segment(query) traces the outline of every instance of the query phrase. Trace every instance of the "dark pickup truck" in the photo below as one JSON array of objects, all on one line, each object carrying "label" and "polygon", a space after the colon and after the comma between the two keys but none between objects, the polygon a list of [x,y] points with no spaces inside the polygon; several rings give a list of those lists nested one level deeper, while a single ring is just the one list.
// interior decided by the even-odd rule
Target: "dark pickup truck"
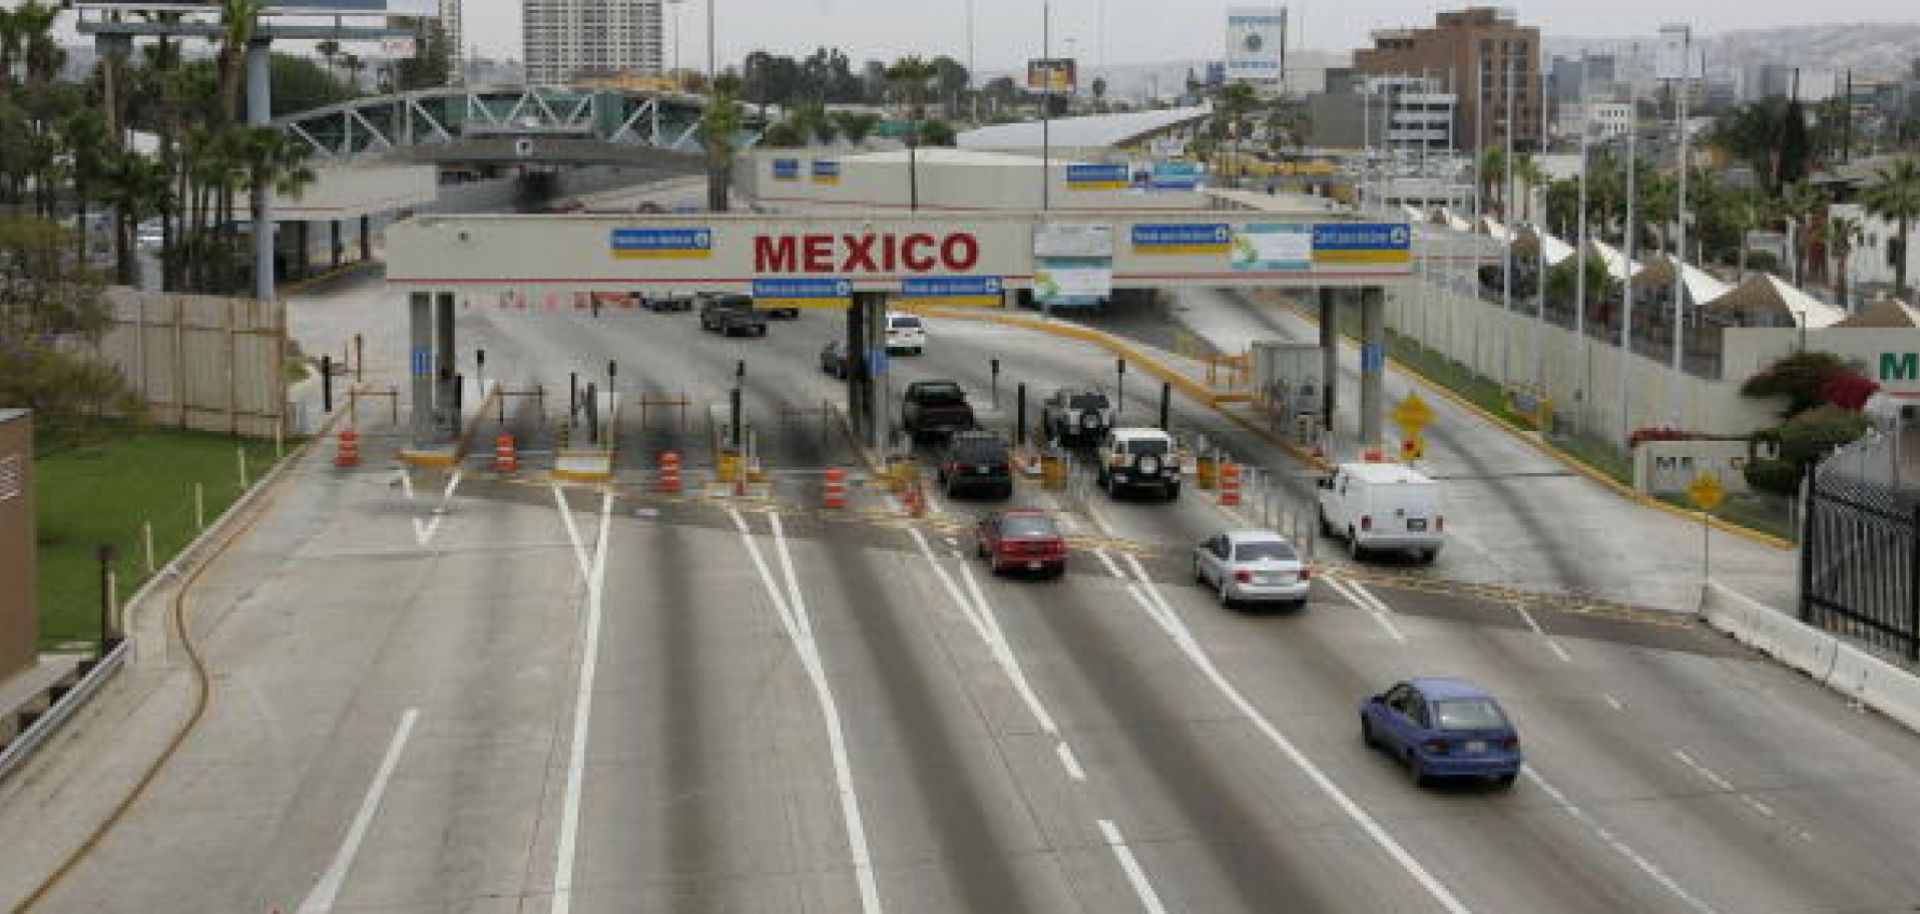
[{"label": "dark pickup truck", "polygon": [[902,426],[911,436],[918,439],[972,429],[976,427],[974,414],[960,385],[952,381],[917,381],[908,385],[904,394]]},{"label": "dark pickup truck", "polygon": [[734,295],[708,297],[700,312],[700,322],[703,330],[720,333],[725,336],[745,335],[763,336],[767,334],[766,315],[756,310],[750,297]]}]

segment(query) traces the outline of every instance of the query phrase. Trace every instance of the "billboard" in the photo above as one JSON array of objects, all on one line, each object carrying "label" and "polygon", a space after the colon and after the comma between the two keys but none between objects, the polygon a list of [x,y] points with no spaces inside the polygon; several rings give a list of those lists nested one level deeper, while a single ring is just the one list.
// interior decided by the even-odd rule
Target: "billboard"
[{"label": "billboard", "polygon": [[1037,92],[1050,91],[1057,94],[1071,94],[1077,90],[1077,61],[1071,58],[1044,58],[1030,60],[1027,68],[1026,89]]},{"label": "billboard", "polygon": [[1656,54],[1656,78],[1662,80],[1674,80],[1687,78],[1687,59],[1689,55],[1690,29],[1688,25],[1665,25],[1660,28]]},{"label": "billboard", "polygon": [[1228,10],[1225,68],[1225,78],[1229,80],[1278,81],[1282,78],[1286,22],[1286,10],[1273,7],[1236,7]]}]

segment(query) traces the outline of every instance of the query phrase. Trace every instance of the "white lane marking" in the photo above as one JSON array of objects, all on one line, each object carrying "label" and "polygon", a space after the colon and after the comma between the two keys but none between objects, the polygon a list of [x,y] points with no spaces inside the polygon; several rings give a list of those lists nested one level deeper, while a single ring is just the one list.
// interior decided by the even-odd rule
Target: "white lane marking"
[{"label": "white lane marking", "polygon": [[1610,694],[1603,694],[1603,698],[1614,711],[1624,711],[1624,704],[1617,698]]},{"label": "white lane marking", "polygon": [[785,592],[776,579],[754,535],[737,508],[727,508],[766,591],[782,621],[814,691],[824,719],[839,800],[863,912],[877,914],[882,910],[868,841],[853,778],[841,717],[829,684],[786,543],[778,513],[766,514],[786,583]]},{"label": "white lane marking", "polygon": [[992,646],[993,642],[992,636],[984,621],[978,615],[972,603],[968,600],[940,562],[922,533],[917,527],[907,527],[908,533],[916,542],[925,558],[940,580],[954,602],[985,644]]},{"label": "white lane marking", "polygon": [[942,564],[926,539],[917,528],[908,527],[909,532],[950,597],[961,610],[988,648],[989,652],[1013,686],[1040,727],[1049,734],[1057,734],[1057,725],[1026,677],[1022,669],[967,563],[963,559],[956,564],[965,583],[965,591]]},{"label": "white lane marking", "polygon": [[1125,573],[1105,549],[1096,549],[1095,553],[1115,579],[1128,580]]},{"label": "white lane marking", "polygon": [[1114,854],[1145,909],[1152,914],[1165,914],[1166,910],[1139,863],[1116,826],[1110,820],[1100,819],[1098,824],[1107,844]]},{"label": "white lane marking", "polygon": [[1558,640],[1547,634],[1535,618],[1523,605],[1515,604],[1514,608],[1534,632],[1542,638],[1553,652],[1561,661],[1571,663],[1572,659],[1566,650],[1559,644]]},{"label": "white lane marking", "polygon": [[430,521],[423,522],[421,518],[412,518],[412,522],[417,545],[421,547],[426,547],[445,519],[445,515],[437,515],[432,517]]},{"label": "white lane marking", "polygon": [[1108,536],[1116,536],[1115,528],[1102,510],[1098,507],[1090,494],[1084,504],[1088,517],[1093,521],[1100,532]]},{"label": "white lane marking", "polygon": [[[1286,737],[1219,669],[1209,654],[1166,604],[1135,557],[1128,554],[1127,559],[1141,583],[1139,588],[1130,588],[1129,592],[1161,625],[1169,636],[1212,683],[1217,690],[1354,822],[1445,909],[1453,914],[1465,914],[1470,910],[1382,826]],[[1159,603],[1165,615],[1153,612],[1155,603]]]},{"label": "white lane marking", "polygon": [[404,496],[409,501],[415,500],[415,493],[410,473],[407,469],[403,468],[397,472]]},{"label": "white lane marking", "polygon": [[1591,830],[1613,850],[1631,862],[1645,874],[1699,914],[1715,914],[1715,910],[1687,891],[1657,866],[1617,837],[1538,773],[1529,765],[1522,768],[1522,773],[1551,797],[1565,812]]},{"label": "white lane marking", "polygon": [[1408,639],[1392,620],[1389,608],[1376,596],[1362,586],[1359,582],[1343,580],[1336,575],[1328,575],[1322,578],[1331,588],[1345,597],[1349,602],[1367,612],[1393,639],[1402,644],[1408,643]]},{"label": "white lane marking", "polygon": [[1064,742],[1058,742],[1056,746],[1056,755],[1072,780],[1082,782],[1086,781],[1086,776],[1070,746]]},{"label": "white lane marking", "polygon": [[1079,530],[1079,524],[1069,515],[1063,513],[1059,513],[1056,519],[1063,532],[1070,535],[1078,534]]},{"label": "white lane marking", "polygon": [[942,538],[945,544],[951,547],[958,547],[959,543],[958,538],[949,536]]},{"label": "white lane marking", "polygon": [[1723,792],[1732,793],[1738,792],[1734,785],[1718,774],[1691,757],[1688,753],[1681,749],[1673,749],[1672,754],[1680,761]]},{"label": "white lane marking", "polygon": [[456,490],[463,477],[463,470],[456,469],[452,474],[442,494],[442,502],[441,507],[443,510],[453,497]]},{"label": "white lane marking", "polygon": [[418,710],[410,707],[403,715],[364,798],[331,864],[297,910],[299,914],[326,914],[331,911],[386,791],[418,717]]},{"label": "white lane marking", "polygon": [[597,670],[606,562],[614,497],[606,492],[602,501],[599,537],[586,579],[587,599],[586,628],[576,691],[572,735],[570,741],[567,779],[550,904],[550,914],[566,914],[570,911],[592,706],[592,696]]},{"label": "white lane marking", "polygon": [[580,570],[583,583],[589,582],[591,578],[590,562],[573,517],[572,510],[561,487],[553,484],[552,491]]}]

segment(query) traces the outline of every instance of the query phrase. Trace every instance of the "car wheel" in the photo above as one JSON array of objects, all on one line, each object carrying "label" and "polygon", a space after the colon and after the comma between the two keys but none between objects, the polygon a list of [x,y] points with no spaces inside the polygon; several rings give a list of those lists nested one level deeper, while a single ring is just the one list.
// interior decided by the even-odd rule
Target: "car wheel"
[{"label": "car wheel", "polygon": [[1439,553],[1439,549],[1428,549],[1422,551],[1419,560],[1422,564],[1430,564],[1434,563]]},{"label": "car wheel", "polygon": [[984,541],[976,541],[976,557],[984,559],[989,558],[989,551]]},{"label": "car wheel", "polygon": [[1196,558],[1193,563],[1193,571],[1195,583],[1201,586],[1208,586],[1209,582],[1204,573],[1204,566],[1200,560]]},{"label": "car wheel", "polygon": [[1226,577],[1224,573],[1217,589],[1217,598],[1220,605],[1225,608],[1232,608],[1234,604]]},{"label": "car wheel", "polygon": [[1494,780],[1497,786],[1503,789],[1511,788],[1517,778],[1517,773],[1508,773],[1497,776]]},{"label": "car wheel", "polygon": [[1356,535],[1353,530],[1349,529],[1347,533],[1348,549],[1349,555],[1352,560],[1358,562],[1365,558],[1367,551],[1360,543]]},{"label": "car wheel", "polygon": [[1178,483],[1167,486],[1167,493],[1166,497],[1168,501],[1176,501],[1179,499],[1181,487]]},{"label": "car wheel", "polygon": [[1425,770],[1424,766],[1410,750],[1408,756],[1408,765],[1410,777],[1415,785],[1423,788],[1429,786],[1431,782],[1431,778]]},{"label": "car wheel", "polygon": [[1360,716],[1361,732],[1364,745],[1371,749],[1378,748],[1381,743],[1375,734],[1370,719],[1364,713]]},{"label": "car wheel", "polygon": [[1331,538],[1336,535],[1335,528],[1324,512],[1324,508],[1317,510],[1319,521],[1320,531],[1323,537]]}]

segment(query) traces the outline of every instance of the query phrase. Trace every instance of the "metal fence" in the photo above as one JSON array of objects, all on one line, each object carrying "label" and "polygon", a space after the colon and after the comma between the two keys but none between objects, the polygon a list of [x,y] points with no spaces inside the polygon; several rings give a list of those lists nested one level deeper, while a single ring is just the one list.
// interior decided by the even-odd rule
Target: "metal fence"
[{"label": "metal fence", "polygon": [[1871,433],[1822,462],[1809,478],[1803,529],[1801,618],[1812,625],[1920,661],[1920,493],[1898,486],[1893,471],[1891,439]]}]

